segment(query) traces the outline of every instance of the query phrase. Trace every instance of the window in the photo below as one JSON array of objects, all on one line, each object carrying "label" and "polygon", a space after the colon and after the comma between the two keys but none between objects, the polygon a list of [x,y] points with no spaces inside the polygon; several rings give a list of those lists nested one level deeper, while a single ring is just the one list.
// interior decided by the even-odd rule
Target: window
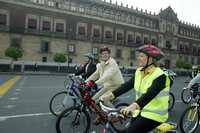
[{"label": "window", "polygon": [[43,21],[42,28],[43,31],[50,31],[51,27],[51,25],[49,21]]},{"label": "window", "polygon": [[11,47],[21,48],[21,46],[22,38],[20,37],[14,37],[12,38],[11,39]]},{"label": "window", "polygon": [[122,50],[121,49],[117,49],[116,52],[116,57],[118,58],[122,58]]},{"label": "window", "polygon": [[133,42],[133,35],[132,34],[128,34],[128,42]]},{"label": "window", "polygon": [[72,63],[73,62],[71,57],[68,58],[68,63]]},{"label": "window", "polygon": [[68,52],[71,53],[75,53],[75,46],[71,44],[72,45],[68,45]]},{"label": "window", "polygon": [[34,3],[37,3],[37,0],[30,0]]},{"label": "window", "polygon": [[93,30],[93,37],[100,37],[100,30],[96,28]]},{"label": "window", "polygon": [[64,23],[56,23],[56,32],[64,32]]},{"label": "window", "polygon": [[79,35],[85,35],[85,27],[81,26],[78,28],[78,31]]},{"label": "window", "polygon": [[2,25],[6,26],[7,22],[6,23],[7,15],[5,14],[0,14],[0,25]]},{"label": "window", "polygon": [[152,39],[152,45],[156,45],[156,40],[154,39]]},{"label": "window", "polygon": [[54,2],[52,1],[48,1],[48,6],[52,6],[53,7],[54,6]]},{"label": "window", "polygon": [[195,47],[193,47],[193,55],[196,55],[197,51],[197,48]]},{"label": "window", "polygon": [[172,46],[170,41],[166,41],[166,48],[171,49]]},{"label": "window", "polygon": [[134,50],[133,50],[131,51],[130,52],[130,58],[131,60],[136,58],[136,55]]},{"label": "window", "polygon": [[112,38],[112,34],[111,31],[106,31],[105,34],[105,38]]},{"label": "window", "polygon": [[45,56],[43,57],[42,58],[42,62],[47,62],[47,57]]},{"label": "window", "polygon": [[147,44],[149,42],[147,37],[144,37],[144,44]]},{"label": "window", "polygon": [[197,64],[200,64],[200,58],[197,59]]},{"label": "window", "polygon": [[117,40],[123,40],[123,36],[122,33],[117,33]]},{"label": "window", "polygon": [[139,43],[137,44],[141,43],[141,39],[140,36],[137,36],[136,39],[136,43]]},{"label": "window", "polygon": [[184,52],[184,46],[181,44],[180,43],[179,50],[179,51]]},{"label": "window", "polygon": [[99,54],[98,53],[98,48],[92,48],[92,53],[95,55]]},{"label": "window", "polygon": [[198,48],[198,56],[200,56],[200,48]]},{"label": "window", "polygon": [[48,51],[49,53],[49,42],[47,41],[42,41],[41,44],[41,52],[47,53]]},{"label": "window", "polygon": [[37,29],[37,20],[35,19],[29,18],[28,21],[28,29]]},{"label": "window", "polygon": [[44,4],[45,2],[45,0],[39,0],[39,2],[38,0],[39,4]]}]

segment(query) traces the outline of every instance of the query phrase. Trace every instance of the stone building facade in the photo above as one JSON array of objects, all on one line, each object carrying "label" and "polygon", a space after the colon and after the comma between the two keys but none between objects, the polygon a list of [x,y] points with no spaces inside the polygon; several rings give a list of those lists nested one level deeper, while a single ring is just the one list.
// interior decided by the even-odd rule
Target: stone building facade
[{"label": "stone building facade", "polygon": [[200,30],[199,26],[184,22],[179,21],[176,14],[170,6],[157,14],[141,10],[131,8],[122,4],[115,3],[115,4],[99,0],[0,0],[0,59],[8,59],[4,54],[5,49],[11,46],[23,48],[24,54],[21,60],[34,61],[43,61],[52,62],[54,53],[65,53],[69,63],[82,63],[83,55],[88,52],[93,52],[97,57],[99,53],[99,48],[106,45],[111,48],[113,56],[121,66],[136,66],[136,61],[135,48],[145,43],[151,42],[161,48],[167,56],[162,61],[169,67],[175,67],[176,58],[181,58],[192,65],[200,64]]}]

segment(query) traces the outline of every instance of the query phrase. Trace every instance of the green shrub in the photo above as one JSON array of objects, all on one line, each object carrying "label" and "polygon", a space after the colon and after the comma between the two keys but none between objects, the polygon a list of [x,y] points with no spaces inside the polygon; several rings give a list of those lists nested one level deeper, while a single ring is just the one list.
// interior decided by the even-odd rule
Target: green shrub
[{"label": "green shrub", "polygon": [[54,61],[57,62],[63,63],[67,61],[66,60],[65,54],[61,53],[56,53],[54,56]]},{"label": "green shrub", "polygon": [[23,53],[22,49],[14,47],[10,47],[6,49],[5,52],[5,56],[9,57],[16,61],[19,59],[17,58],[21,58],[23,55]]}]

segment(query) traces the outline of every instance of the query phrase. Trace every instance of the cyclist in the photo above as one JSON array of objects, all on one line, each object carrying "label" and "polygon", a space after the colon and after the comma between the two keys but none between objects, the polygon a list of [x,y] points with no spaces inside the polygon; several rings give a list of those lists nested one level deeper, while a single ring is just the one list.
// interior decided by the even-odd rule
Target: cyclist
[{"label": "cyclist", "polygon": [[94,99],[96,103],[98,103],[99,97],[103,95],[105,93],[109,91],[112,91],[119,87],[120,85],[124,83],[124,79],[123,78],[120,70],[117,63],[116,62],[111,56],[111,50],[107,47],[105,46],[101,48],[100,49],[101,62],[98,65],[97,70],[85,81],[89,83],[87,85],[90,87],[94,86],[95,84],[98,86],[103,86],[103,88],[98,91],[93,97],[93,101]]},{"label": "cyclist", "polygon": [[138,53],[137,58],[139,68],[137,68],[135,74],[130,80],[123,84],[116,90],[106,94],[100,98],[105,101],[113,99],[130,90],[134,88],[136,94],[136,98],[134,102],[127,107],[124,108],[120,111],[125,115],[132,114],[132,120],[129,127],[123,132],[128,133],[146,133],[152,130],[168,119],[168,104],[169,96],[170,80],[166,73],[162,69],[157,66],[157,62],[164,56],[163,52],[155,46],[150,44],[141,46],[137,49]]},{"label": "cyclist", "polygon": [[161,64],[159,65],[162,70],[167,74],[170,80],[170,88],[171,88],[174,82],[176,76],[176,72],[175,74],[172,70],[166,69],[165,65],[163,63],[159,63]]},{"label": "cyclist", "polygon": [[82,68],[78,71],[75,73],[75,76],[81,75],[83,79],[86,79],[96,71],[96,60],[97,60],[93,54],[92,53],[88,53],[83,56],[86,57],[86,62]]},{"label": "cyclist", "polygon": [[192,78],[194,78],[199,72],[200,74],[200,69],[199,71],[198,66],[194,65],[196,66],[192,66]]}]

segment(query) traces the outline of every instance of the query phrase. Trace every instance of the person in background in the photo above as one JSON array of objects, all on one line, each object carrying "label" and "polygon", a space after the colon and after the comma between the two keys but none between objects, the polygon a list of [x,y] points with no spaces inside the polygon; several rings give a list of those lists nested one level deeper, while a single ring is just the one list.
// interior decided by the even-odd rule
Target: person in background
[{"label": "person in background", "polygon": [[95,57],[92,53],[88,53],[84,55],[86,61],[82,68],[75,73],[75,76],[77,76],[81,75],[83,79],[86,79],[96,71],[96,64],[97,66],[96,61],[97,59]]},{"label": "person in background", "polygon": [[199,71],[198,66],[194,65],[196,66],[192,66],[192,78],[194,78],[199,72],[200,74],[200,69]]}]

